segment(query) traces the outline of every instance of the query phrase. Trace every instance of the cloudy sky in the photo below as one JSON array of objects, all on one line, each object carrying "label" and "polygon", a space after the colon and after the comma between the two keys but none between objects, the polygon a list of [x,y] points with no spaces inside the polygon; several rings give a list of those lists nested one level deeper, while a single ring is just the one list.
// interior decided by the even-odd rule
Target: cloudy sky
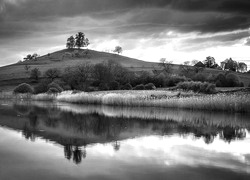
[{"label": "cloudy sky", "polygon": [[227,58],[231,57],[236,60],[244,60],[250,68],[250,0],[0,0],[0,66],[10,64],[16,62],[21,59],[27,54],[36,52],[41,55],[65,48],[66,39],[80,31],[85,33],[89,39],[91,44],[89,48],[104,51],[112,50],[117,45],[123,46],[123,55],[149,61],[158,61],[163,57],[176,63],[182,63],[183,61],[196,59],[203,60],[208,56],[213,56],[219,62]]}]

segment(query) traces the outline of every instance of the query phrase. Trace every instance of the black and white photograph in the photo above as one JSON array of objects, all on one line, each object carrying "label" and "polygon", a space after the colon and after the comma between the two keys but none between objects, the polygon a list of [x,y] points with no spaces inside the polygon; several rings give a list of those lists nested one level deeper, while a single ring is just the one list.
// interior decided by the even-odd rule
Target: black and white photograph
[{"label": "black and white photograph", "polygon": [[250,180],[250,0],[0,0],[0,180],[184,180]]}]

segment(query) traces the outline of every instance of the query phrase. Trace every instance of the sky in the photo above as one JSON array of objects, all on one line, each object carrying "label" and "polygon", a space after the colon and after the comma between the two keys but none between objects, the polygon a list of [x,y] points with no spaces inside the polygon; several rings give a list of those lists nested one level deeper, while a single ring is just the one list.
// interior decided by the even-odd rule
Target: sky
[{"label": "sky", "polygon": [[213,56],[217,63],[231,57],[235,60],[245,62],[250,69],[250,0],[0,0],[0,66],[14,63],[20,60],[28,54],[38,53],[40,55],[50,53],[65,48],[66,41],[69,36],[74,35],[78,32],[84,32],[86,36],[90,41],[89,49],[104,51],[112,51],[118,45],[123,48],[123,55],[147,61],[158,62],[160,58],[164,58],[177,64],[193,60],[204,60],[208,56]]}]

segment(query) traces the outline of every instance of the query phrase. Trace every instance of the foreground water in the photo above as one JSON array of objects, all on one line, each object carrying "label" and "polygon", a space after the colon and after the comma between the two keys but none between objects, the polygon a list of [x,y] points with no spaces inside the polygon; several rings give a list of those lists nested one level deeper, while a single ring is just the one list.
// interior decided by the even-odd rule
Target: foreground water
[{"label": "foreground water", "polygon": [[0,102],[0,180],[27,180],[86,179],[131,179],[135,180],[140,179],[214,179],[250,179],[250,119],[249,114],[227,114],[203,112],[180,111],[155,108],[126,108],[95,106],[82,106],[63,104],[20,102],[16,103]]}]

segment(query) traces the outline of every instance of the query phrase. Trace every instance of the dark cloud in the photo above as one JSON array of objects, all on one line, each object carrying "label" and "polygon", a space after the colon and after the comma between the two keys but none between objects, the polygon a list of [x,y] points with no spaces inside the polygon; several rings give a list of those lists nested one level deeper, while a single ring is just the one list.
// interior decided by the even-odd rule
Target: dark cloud
[{"label": "dark cloud", "polygon": [[[47,38],[47,43],[51,44],[53,38],[58,39],[58,37],[66,37],[79,31],[85,32],[90,39],[103,39],[103,37],[111,39],[117,39],[121,41],[135,41],[144,38],[155,39],[156,44],[164,44],[167,32],[172,31],[183,34],[190,33],[196,33],[199,41],[199,37],[203,38],[203,34],[217,34],[223,32],[230,32],[240,30],[247,30],[250,26],[250,18],[249,14],[250,4],[250,0],[154,0],[0,0],[0,48],[4,45],[8,44],[20,42],[22,47],[28,47],[28,43],[31,39],[36,42],[40,37],[44,40],[41,44],[45,44]],[[232,41],[228,36],[209,39],[205,38],[201,40],[205,42]],[[230,36],[234,39],[241,38],[236,36]],[[64,43],[63,39],[56,42]]]},{"label": "dark cloud", "polygon": [[[92,26],[99,27],[99,22],[102,24],[107,22],[106,26],[126,26],[130,28],[134,23],[134,31],[140,31],[140,29],[156,30],[152,26],[158,27],[159,31],[170,29],[174,29],[184,32],[190,32],[194,31],[203,33],[229,31],[248,28],[250,25],[250,21],[249,17],[245,15],[250,3],[246,0],[216,0],[218,1],[205,0],[121,0],[56,0],[1,0],[2,8],[5,10],[2,10],[0,22],[0,27],[2,36],[9,30],[18,30],[17,34],[23,31],[28,32],[33,31],[37,32],[41,28],[44,24],[48,26],[49,22],[53,23],[59,21],[63,18],[88,17],[91,19],[99,21],[98,23],[93,23]],[[84,22],[80,22],[78,26],[86,24]]]}]

